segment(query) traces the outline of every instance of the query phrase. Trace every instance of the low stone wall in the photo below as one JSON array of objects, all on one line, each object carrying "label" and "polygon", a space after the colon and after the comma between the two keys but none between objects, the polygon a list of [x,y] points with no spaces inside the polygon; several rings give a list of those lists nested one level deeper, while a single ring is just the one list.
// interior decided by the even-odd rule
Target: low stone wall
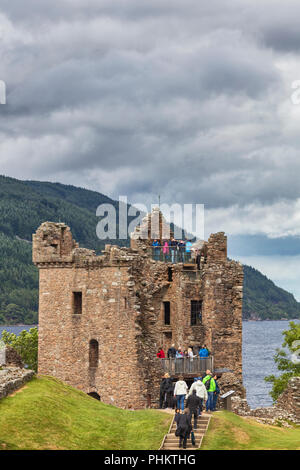
[{"label": "low stone wall", "polygon": [[275,405],[271,407],[263,407],[250,410],[246,404],[246,400],[236,397],[232,398],[232,411],[239,415],[247,417],[253,417],[258,421],[265,424],[275,425],[280,424],[284,426],[289,426],[289,423],[300,424],[300,377],[294,377],[289,380],[288,386],[278,399]]},{"label": "low stone wall", "polygon": [[300,376],[292,377],[289,381],[287,389],[281,394],[276,403],[276,407],[280,409],[285,409],[288,413],[293,415],[297,417],[299,423],[300,421]]},{"label": "low stone wall", "polygon": [[0,399],[5,397],[10,394],[19,389],[35,375],[35,372],[31,370],[18,368],[19,367],[3,367],[0,371]]}]

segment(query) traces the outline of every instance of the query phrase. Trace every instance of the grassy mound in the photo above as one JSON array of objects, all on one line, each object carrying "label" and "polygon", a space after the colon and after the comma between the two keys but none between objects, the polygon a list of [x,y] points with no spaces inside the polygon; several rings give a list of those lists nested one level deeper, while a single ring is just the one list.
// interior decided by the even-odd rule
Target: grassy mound
[{"label": "grassy mound", "polygon": [[242,418],[230,412],[223,411],[214,414],[210,422],[209,428],[203,440],[201,449],[206,450],[300,450],[300,428],[282,428],[274,426],[270,426],[261,424],[252,419]]},{"label": "grassy mound", "polygon": [[119,409],[110,405],[106,405],[71,387],[51,377],[35,378],[13,396],[0,400],[0,449],[15,450],[26,449],[38,450],[45,449],[90,450],[94,449],[107,450],[137,450],[144,449],[153,450],[158,449],[164,436],[167,432],[170,424],[171,416],[155,410],[128,411]]}]

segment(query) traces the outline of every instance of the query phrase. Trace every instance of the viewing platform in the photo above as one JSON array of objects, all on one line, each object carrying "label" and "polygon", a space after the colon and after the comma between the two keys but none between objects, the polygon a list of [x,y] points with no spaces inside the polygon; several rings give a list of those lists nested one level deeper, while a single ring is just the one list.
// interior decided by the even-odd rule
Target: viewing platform
[{"label": "viewing platform", "polygon": [[190,358],[170,358],[160,359],[163,373],[169,373],[170,377],[174,377],[180,375],[182,375],[186,377],[191,376],[199,376],[203,375],[206,371],[208,369],[212,371],[214,370],[214,356],[210,356],[205,358],[195,357],[191,360]]},{"label": "viewing platform", "polygon": [[153,246],[148,249],[148,254],[154,261],[158,261],[175,264],[180,263],[187,264],[191,264],[196,267],[196,261],[195,254],[190,251],[186,251],[185,246],[184,248],[168,246],[170,247],[157,246],[153,247]]}]

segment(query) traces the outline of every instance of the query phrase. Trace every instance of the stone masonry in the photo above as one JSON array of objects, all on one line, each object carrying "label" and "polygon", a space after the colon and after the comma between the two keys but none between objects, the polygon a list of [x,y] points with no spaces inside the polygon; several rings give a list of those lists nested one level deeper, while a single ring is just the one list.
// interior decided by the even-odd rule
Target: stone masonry
[{"label": "stone masonry", "polygon": [[[155,357],[159,346],[166,349],[173,343],[184,348],[207,344],[214,357],[214,367],[220,369],[225,368],[233,372],[238,382],[242,385],[242,304],[243,270],[241,264],[227,259],[227,239],[223,232],[211,235],[203,245],[201,270],[196,270],[196,264],[172,263],[153,260],[151,254],[151,235],[144,241],[139,236],[142,226],[137,227],[132,237],[130,249],[107,244],[101,256],[96,256],[94,251],[82,248],[73,240],[69,227],[62,223],[44,222],[33,236],[33,260],[39,269],[39,373],[54,376],[87,393],[98,394],[103,402],[126,408],[140,408],[157,405],[162,372],[160,360]],[[194,300],[201,302],[201,321],[191,326],[191,304]],[[160,232],[156,238],[162,239],[162,230],[165,222],[161,214],[155,211],[144,219],[143,224],[149,224],[153,215],[160,217]],[[170,306],[170,324],[165,324],[164,305],[167,301]],[[243,386],[239,392],[243,396]]]},{"label": "stone masonry", "polygon": [[4,350],[0,356],[0,399],[5,397],[19,389],[23,386],[35,375],[34,371],[24,368],[24,364],[20,356],[16,350],[10,346],[5,346]]},{"label": "stone masonry", "polygon": [[35,375],[34,371],[27,369],[16,367],[8,366],[0,369],[0,399],[5,397],[19,389],[27,383]]}]

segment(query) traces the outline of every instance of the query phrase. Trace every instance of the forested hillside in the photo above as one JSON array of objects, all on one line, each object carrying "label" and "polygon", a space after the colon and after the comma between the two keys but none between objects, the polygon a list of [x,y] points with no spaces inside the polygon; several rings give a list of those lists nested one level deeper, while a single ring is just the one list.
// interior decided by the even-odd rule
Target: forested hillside
[{"label": "forested hillside", "polygon": [[[96,216],[96,209],[100,204],[107,203],[113,204],[118,215],[118,202],[114,201],[106,196],[96,192],[63,184],[32,181],[22,181],[0,175],[0,324],[13,324],[20,323],[31,324],[37,322],[38,299],[38,271],[32,263],[31,243],[32,235],[43,221],[62,221],[71,227],[73,237],[84,247],[95,249],[98,254],[104,247],[105,242],[98,239],[96,235],[96,226],[99,220]],[[119,244],[126,244],[125,240]]]},{"label": "forested hillside", "polygon": [[[11,178],[0,176],[0,324],[13,324],[20,323],[31,324],[37,322],[38,297],[38,275],[37,270],[31,261],[31,242],[32,234],[43,221],[62,221],[71,227],[73,236],[82,246],[94,249],[99,253],[105,244],[96,237],[96,226],[99,219],[95,216],[98,205],[105,203],[113,203],[118,213],[118,203],[99,193],[81,188],[55,183],[49,183],[29,181],[21,181]],[[292,295],[274,285],[275,284],[253,268],[245,267],[245,273],[244,318],[271,318],[275,319],[299,317],[300,307]]]},{"label": "forested hillside", "polygon": [[243,313],[244,319],[272,319],[276,320],[281,319],[294,319],[300,317],[300,303],[296,301],[293,295],[281,288],[275,285],[274,282],[269,279],[257,270],[248,266],[244,266],[244,290]]}]

